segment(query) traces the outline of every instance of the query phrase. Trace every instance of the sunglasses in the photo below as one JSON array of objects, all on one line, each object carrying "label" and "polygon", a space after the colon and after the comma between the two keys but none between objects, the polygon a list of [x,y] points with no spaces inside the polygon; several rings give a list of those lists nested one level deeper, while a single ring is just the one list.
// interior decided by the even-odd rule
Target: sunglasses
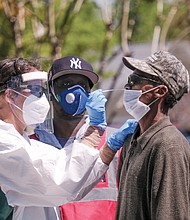
[{"label": "sunglasses", "polygon": [[160,82],[153,79],[142,76],[140,76],[136,74],[132,73],[134,74],[129,75],[128,80],[128,82],[126,86],[131,88],[131,87],[135,85],[139,85],[143,83],[144,81],[148,81],[153,83],[156,84],[160,84]]},{"label": "sunglasses", "polygon": [[35,96],[39,98],[45,93],[45,94],[47,93],[45,88],[39,85],[20,85],[19,89],[20,87],[20,90],[24,91],[22,90],[29,90],[26,92],[28,92]]}]

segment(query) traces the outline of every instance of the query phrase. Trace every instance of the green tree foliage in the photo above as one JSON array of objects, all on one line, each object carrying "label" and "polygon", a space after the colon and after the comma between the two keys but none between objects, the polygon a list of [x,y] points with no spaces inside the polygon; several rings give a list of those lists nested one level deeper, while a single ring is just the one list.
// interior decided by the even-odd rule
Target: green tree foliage
[{"label": "green tree foliage", "polygon": [[[69,0],[65,1],[57,0],[44,0],[39,1],[35,0],[23,0],[19,1],[13,0],[0,0],[0,44],[1,48],[0,53],[0,57],[14,56],[21,55],[27,57],[43,57],[50,61],[58,56],[64,56],[70,54],[74,54],[86,57],[90,60],[98,60],[103,52],[103,44],[106,40],[105,35],[108,34],[108,29],[112,30],[112,34],[106,47],[105,56],[111,56],[112,49],[117,45],[121,45],[121,27],[123,3],[127,0],[118,0],[112,1],[111,13],[112,17],[108,24],[104,20],[99,6],[96,2],[91,0],[85,1]],[[169,3],[165,2],[162,16],[158,16],[157,11],[157,1],[149,0],[134,0],[130,2],[127,33],[129,42],[140,42],[151,41],[153,34],[154,26],[159,24],[161,26],[163,25],[171,7],[175,2]],[[188,19],[186,19],[188,10],[183,1],[178,6],[178,11],[172,23],[167,35],[168,39],[175,38],[181,33],[182,29],[188,28]],[[51,22],[54,22],[53,27],[51,27]],[[82,2],[80,6],[77,5]]]},{"label": "green tree foliage", "polygon": [[153,31],[156,21],[156,2],[154,1],[139,1],[139,3],[137,3],[135,0],[131,6],[130,17],[129,23],[133,31],[133,33],[131,37],[131,41],[134,42],[150,42],[152,39]]},{"label": "green tree foliage", "polygon": [[64,45],[63,51],[64,55],[68,55],[73,53],[75,50],[75,54],[84,57],[93,57],[97,59],[101,49],[102,42],[104,38],[104,26],[102,21],[100,12],[99,12],[94,3],[90,2],[90,3],[84,5],[81,9],[77,17],[75,18],[71,28],[70,29],[70,34],[65,38],[66,43]]},{"label": "green tree foliage", "polygon": [[[188,13],[188,6],[182,2],[175,1],[145,0],[110,0],[99,1],[99,5],[96,0],[43,0],[39,1],[35,0],[0,0],[0,44],[1,48],[0,53],[1,58],[17,56],[40,58],[46,69],[53,59],[63,56],[74,54],[85,58],[90,62],[97,62],[98,73],[102,76],[113,74],[104,71],[105,63],[117,54],[117,50],[121,50],[125,54],[131,55],[127,44],[130,42],[150,42],[155,34],[160,34],[159,40],[165,41],[166,40],[188,37],[189,30],[189,26]],[[174,18],[170,18],[169,14],[172,8],[177,9]],[[154,32],[155,25],[164,30],[159,33]],[[161,4],[163,10],[159,11],[157,7]]]}]

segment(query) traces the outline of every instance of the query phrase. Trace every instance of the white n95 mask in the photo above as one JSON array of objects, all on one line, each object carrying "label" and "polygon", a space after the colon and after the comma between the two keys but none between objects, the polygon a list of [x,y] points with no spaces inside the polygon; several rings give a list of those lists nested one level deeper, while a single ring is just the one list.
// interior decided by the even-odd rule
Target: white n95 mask
[{"label": "white n95 mask", "polygon": [[150,107],[139,100],[139,99],[143,93],[142,94],[142,90],[126,90],[124,91],[123,102],[124,106],[127,112],[137,120],[139,121],[150,109]]},{"label": "white n95 mask", "polygon": [[151,91],[159,87],[155,87],[146,91],[147,92],[142,92],[142,90],[132,90],[126,89],[124,92],[123,100],[123,104],[125,107],[126,111],[138,121],[145,116],[148,111],[150,111],[150,106],[159,99],[160,98],[158,98],[153,101],[148,105],[144,104],[143,102],[139,101],[140,96]]},{"label": "white n95 mask", "polygon": [[149,92],[157,88],[158,87],[155,87],[151,89],[142,93],[142,90],[126,90],[124,91],[123,102],[125,108],[127,112],[137,120],[139,121],[143,116],[147,114],[147,113],[150,109],[150,105],[151,105],[159,99],[160,98],[158,98],[153,101],[148,105],[145,104],[138,99],[142,96],[141,95]]},{"label": "white n95 mask", "polygon": [[34,95],[31,94],[30,96],[26,97],[26,98],[23,104],[23,119],[26,125],[32,125],[36,124],[43,123],[47,115],[50,108],[50,105],[47,99],[45,94],[44,94],[39,98]]}]

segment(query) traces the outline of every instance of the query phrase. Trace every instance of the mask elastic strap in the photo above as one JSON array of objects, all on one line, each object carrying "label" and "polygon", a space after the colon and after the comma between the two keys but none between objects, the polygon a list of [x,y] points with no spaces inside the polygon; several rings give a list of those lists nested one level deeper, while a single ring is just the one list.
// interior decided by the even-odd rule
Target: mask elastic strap
[{"label": "mask elastic strap", "polygon": [[22,109],[15,104],[13,103],[10,104],[12,105],[21,111],[24,112],[23,109]]},{"label": "mask elastic strap", "polygon": [[157,86],[153,88],[142,93],[142,95],[150,92],[159,87],[160,86]]},{"label": "mask elastic strap", "polygon": [[107,89],[109,90],[104,90],[102,91],[103,93],[110,92],[123,91],[126,89]]},{"label": "mask elastic strap", "polygon": [[66,89],[70,90],[74,88],[78,87],[84,91],[82,92],[86,92],[86,91],[82,86],[75,84],[77,85],[71,86],[73,87],[69,87]]},{"label": "mask elastic strap", "polygon": [[18,94],[19,95],[24,96],[22,97],[28,98],[28,97],[17,91],[13,89],[9,88],[8,89]]},{"label": "mask elastic strap", "polygon": [[[79,109],[79,105],[76,111],[72,116],[78,115],[77,114]],[[80,94],[80,99],[79,104],[81,100],[81,96]]]},{"label": "mask elastic strap", "polygon": [[157,98],[149,104],[148,105],[149,107],[156,102],[159,98],[160,97]]},{"label": "mask elastic strap", "polygon": [[[24,95],[21,93],[13,89],[8,89],[11,90],[19,95],[20,95],[25,98],[30,99],[32,98],[29,96]],[[43,97],[44,93],[40,98],[37,97],[39,99],[42,97]],[[36,96],[32,94],[31,95],[36,97]]]},{"label": "mask elastic strap", "polygon": [[[28,98],[28,97],[13,89],[10,88],[8,89],[18,94],[19,95],[24,96],[22,97]],[[9,103],[21,111],[24,112],[23,109],[22,109],[15,104],[11,101],[11,103]]]},{"label": "mask elastic strap", "polygon": [[[12,111],[16,118],[22,123],[24,123],[24,121],[14,112],[16,111],[14,111],[12,106],[13,106],[19,110],[23,113],[24,113],[24,110],[19,107],[12,101],[11,100],[9,104]],[[8,89],[12,91],[13,91],[18,94],[27,98],[26,96],[10,88]]]},{"label": "mask elastic strap", "polygon": [[[142,95],[150,92],[159,87],[160,86],[157,86],[149,90],[142,93]],[[157,98],[148,105],[150,108],[150,104],[151,105],[156,102],[159,98],[160,97]]]},{"label": "mask elastic strap", "polygon": [[59,101],[56,95],[55,94],[54,89],[53,82],[52,80],[52,85],[50,85],[50,88],[53,95],[56,101],[59,103]]}]

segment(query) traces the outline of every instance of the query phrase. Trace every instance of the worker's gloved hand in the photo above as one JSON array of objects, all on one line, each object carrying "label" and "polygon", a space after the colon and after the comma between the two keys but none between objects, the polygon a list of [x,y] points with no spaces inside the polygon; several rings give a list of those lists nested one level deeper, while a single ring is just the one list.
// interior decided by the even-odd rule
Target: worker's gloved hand
[{"label": "worker's gloved hand", "polygon": [[101,89],[98,89],[91,93],[88,98],[86,104],[86,109],[88,113],[91,125],[94,125],[102,129],[102,130],[106,130],[105,129],[107,125],[106,118],[105,105],[107,101],[106,97],[103,94]]},{"label": "worker's gloved hand", "polygon": [[127,135],[132,134],[133,134],[138,124],[137,120],[133,119],[128,119],[119,129],[110,136],[107,139],[107,141],[108,147],[114,151],[116,151],[120,149],[122,147],[127,136]]}]

